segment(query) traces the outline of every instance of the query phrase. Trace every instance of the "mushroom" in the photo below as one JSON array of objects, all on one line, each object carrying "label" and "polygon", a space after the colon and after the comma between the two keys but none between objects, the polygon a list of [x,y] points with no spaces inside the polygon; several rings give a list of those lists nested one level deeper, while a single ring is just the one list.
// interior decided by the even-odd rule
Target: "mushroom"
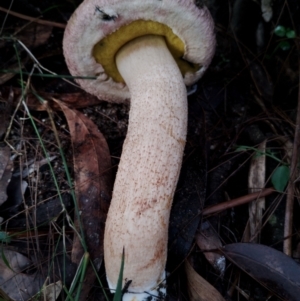
[{"label": "mushroom", "polygon": [[104,260],[108,284],[112,293],[116,288],[121,264],[123,248],[125,252],[125,259],[122,285],[129,284],[127,292],[123,295],[123,300],[147,300],[165,295],[165,267],[167,255],[168,225],[171,206],[180,171],[185,144],[187,128],[187,96],[186,87],[196,82],[207,68],[214,54],[215,42],[213,22],[208,10],[203,6],[199,7],[191,0],[85,0],[78,8],[69,21],[65,32],[63,44],[66,61],[72,75],[79,76],[95,77],[95,80],[76,79],[83,89],[103,100],[120,103],[130,100],[129,124],[115,181],[112,199],[105,227],[104,248]]}]

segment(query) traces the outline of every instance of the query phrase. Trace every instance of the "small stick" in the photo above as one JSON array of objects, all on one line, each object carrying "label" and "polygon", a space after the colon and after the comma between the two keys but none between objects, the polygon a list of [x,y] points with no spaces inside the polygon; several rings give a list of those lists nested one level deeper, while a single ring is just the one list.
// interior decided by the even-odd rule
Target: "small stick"
[{"label": "small stick", "polygon": [[65,29],[66,25],[61,23],[44,20],[42,20],[38,18],[28,16],[9,10],[2,7],[0,7],[0,11],[1,11],[19,18],[23,19],[40,24],[45,25],[61,28]]},{"label": "small stick", "polygon": [[[292,254],[292,237],[293,219],[293,215],[295,195],[295,183],[297,176],[297,168],[299,156],[300,136],[300,88],[298,88],[298,100],[297,115],[295,129],[294,138],[293,149],[290,168],[290,178],[289,183],[287,189],[287,194],[285,214],[284,235],[285,239],[283,245],[283,251],[286,255],[291,256]],[[299,73],[299,84],[300,82],[300,71]],[[300,50],[300,46],[298,46],[298,51]]]},{"label": "small stick", "polygon": [[244,204],[248,203],[258,198],[267,196],[276,191],[274,188],[265,188],[267,189],[262,189],[261,191],[249,194],[232,200],[228,201],[212,206],[205,208],[202,212],[203,216],[205,216],[220,212],[221,211],[234,207]]}]

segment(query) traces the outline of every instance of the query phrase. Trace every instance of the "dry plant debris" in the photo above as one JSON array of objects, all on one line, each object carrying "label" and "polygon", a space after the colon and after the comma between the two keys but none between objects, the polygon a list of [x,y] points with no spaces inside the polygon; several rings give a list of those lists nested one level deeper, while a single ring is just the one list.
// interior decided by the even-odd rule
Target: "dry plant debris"
[{"label": "dry plant debris", "polygon": [[300,278],[299,280],[300,269],[299,265],[292,259],[288,256],[272,248],[263,245],[248,243],[227,244],[222,250],[226,257],[237,266],[243,270],[252,277],[281,299],[284,300],[296,301],[299,299],[300,289]]},{"label": "dry plant debris", "polygon": [[29,273],[25,271],[32,267],[32,262],[28,258],[21,254],[17,252],[11,250],[3,249],[3,246],[1,252],[0,267],[1,272],[0,277],[0,283],[1,281],[0,289],[4,291],[12,300],[18,301],[27,300],[33,296],[38,292],[44,281],[43,276],[38,273]]},{"label": "dry plant debris", "polygon": [[203,301],[210,300],[221,301],[225,301],[225,300],[219,292],[208,282],[195,271],[192,266],[188,259],[185,262],[185,269],[187,277],[188,284],[188,288],[189,296],[191,301]]},{"label": "dry plant debris", "polygon": [[1,205],[6,201],[7,197],[6,189],[10,180],[12,174],[13,164],[11,160],[10,159],[11,152],[9,147],[5,145],[5,147],[0,148],[0,205]]}]

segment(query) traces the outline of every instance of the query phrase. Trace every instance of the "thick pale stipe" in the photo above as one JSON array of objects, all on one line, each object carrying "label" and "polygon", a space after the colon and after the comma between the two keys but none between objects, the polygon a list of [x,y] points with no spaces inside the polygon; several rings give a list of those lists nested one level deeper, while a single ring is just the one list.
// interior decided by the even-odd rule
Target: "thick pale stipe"
[{"label": "thick pale stipe", "polygon": [[133,40],[125,45],[117,54],[116,61],[118,69],[129,89],[131,97],[131,104],[128,131],[124,144],[122,154],[114,187],[113,196],[106,223],[104,246],[105,264],[108,282],[111,289],[115,290],[119,274],[123,247],[125,250],[125,264],[123,286],[126,281],[133,280],[128,289],[129,293],[124,295],[123,300],[143,300],[151,295],[157,296],[165,293],[165,269],[167,249],[169,216],[173,198],[181,166],[187,130],[187,95],[181,72],[167,47],[163,37],[150,35]]}]

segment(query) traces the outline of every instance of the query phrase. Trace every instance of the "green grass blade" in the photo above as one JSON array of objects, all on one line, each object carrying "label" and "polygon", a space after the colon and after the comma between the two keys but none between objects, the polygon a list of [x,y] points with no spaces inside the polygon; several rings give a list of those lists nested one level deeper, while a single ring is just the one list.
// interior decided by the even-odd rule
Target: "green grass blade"
[{"label": "green grass blade", "polygon": [[123,248],[122,259],[121,264],[120,271],[117,284],[116,291],[114,296],[113,301],[121,301],[122,299],[122,288],[123,276],[124,266],[125,252]]}]

